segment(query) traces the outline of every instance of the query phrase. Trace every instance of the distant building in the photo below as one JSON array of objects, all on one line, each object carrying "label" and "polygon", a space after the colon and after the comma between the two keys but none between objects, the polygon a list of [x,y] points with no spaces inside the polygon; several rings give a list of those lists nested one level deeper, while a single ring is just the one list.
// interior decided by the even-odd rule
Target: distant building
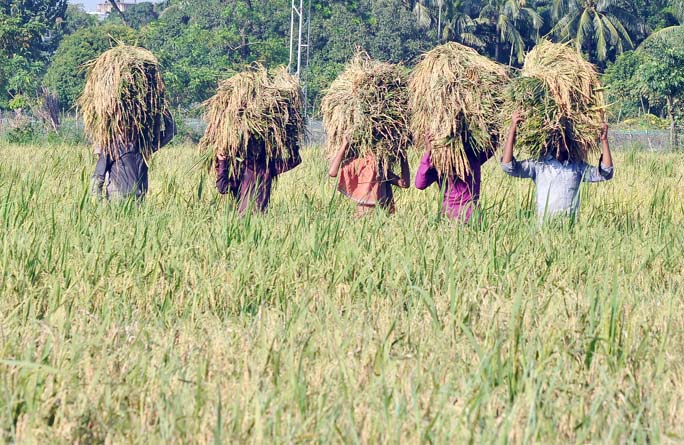
[{"label": "distant building", "polygon": [[98,19],[102,21],[102,20],[106,19],[107,15],[106,13],[100,13],[93,11],[87,11],[86,13],[93,16],[97,17]]},{"label": "distant building", "polygon": [[[104,15],[112,12],[113,8],[111,3],[107,2],[103,3],[97,5],[97,9],[96,13],[99,14]],[[122,12],[124,12],[128,9],[137,4],[137,0],[131,1],[116,1],[117,5]]]}]

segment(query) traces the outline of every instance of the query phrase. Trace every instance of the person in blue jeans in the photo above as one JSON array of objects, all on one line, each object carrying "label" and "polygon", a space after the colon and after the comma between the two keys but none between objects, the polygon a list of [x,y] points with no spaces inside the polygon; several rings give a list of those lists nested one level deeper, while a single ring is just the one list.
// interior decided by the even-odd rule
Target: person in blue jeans
[{"label": "person in blue jeans", "polygon": [[602,152],[598,167],[593,167],[582,161],[570,161],[567,151],[552,149],[539,160],[532,159],[518,162],[513,155],[518,125],[523,119],[521,111],[516,111],[513,115],[511,124],[501,160],[501,167],[509,176],[532,179],[536,186],[536,210],[540,223],[547,219],[558,216],[569,216],[574,217],[577,213],[580,203],[579,191],[581,182],[592,183],[606,181],[612,179],[614,170],[608,139],[608,126],[604,122],[600,136]]}]

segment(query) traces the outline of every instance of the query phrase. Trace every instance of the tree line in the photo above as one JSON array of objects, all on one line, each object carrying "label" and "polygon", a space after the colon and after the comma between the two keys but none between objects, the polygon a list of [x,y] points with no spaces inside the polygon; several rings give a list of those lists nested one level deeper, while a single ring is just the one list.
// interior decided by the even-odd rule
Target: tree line
[{"label": "tree line", "polygon": [[[357,50],[362,48],[375,58],[412,65],[423,52],[440,43],[454,41],[476,48],[481,53],[512,67],[520,67],[526,52],[541,38],[567,42],[580,50],[603,71],[608,71],[607,81],[623,87],[616,96],[626,117],[646,112],[667,115],[667,101],[648,96],[643,88],[631,89],[624,88],[634,77],[639,60],[633,51],[653,32],[684,22],[684,0],[311,0],[310,62],[306,82],[311,113],[317,111],[321,94]],[[290,0],[166,0],[159,3],[140,3],[126,10],[122,16],[114,12],[102,22],[65,0],[5,0],[0,6],[0,110],[29,108],[45,86],[55,93],[63,110],[70,110],[84,83],[82,64],[118,42],[141,45],[153,51],[161,61],[171,103],[179,109],[191,110],[214,93],[218,81],[254,62],[275,66],[287,63],[289,54]]]}]

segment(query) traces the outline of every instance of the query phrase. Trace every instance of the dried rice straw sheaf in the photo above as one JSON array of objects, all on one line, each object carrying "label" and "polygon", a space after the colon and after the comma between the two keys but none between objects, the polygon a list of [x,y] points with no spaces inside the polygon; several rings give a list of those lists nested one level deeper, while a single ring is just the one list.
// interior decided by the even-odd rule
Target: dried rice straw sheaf
[{"label": "dried rice straw sheaf", "polygon": [[85,132],[104,154],[117,158],[122,147],[136,145],[146,160],[159,148],[160,135],[164,130],[164,116],[170,114],[165,98],[165,88],[157,59],[151,52],[142,48],[125,45],[119,45],[105,52],[96,59],[86,63],[87,77],[85,88],[77,103],[84,120]]},{"label": "dried rice straw sheaf", "polygon": [[358,53],[348,64],[346,68],[330,86],[322,102],[323,123],[327,134],[327,155],[332,158],[342,145],[344,136],[348,135],[349,149],[346,159],[361,158],[370,154],[374,156],[380,171],[387,173],[396,162],[406,157],[408,148],[411,143],[409,103],[407,84],[409,79],[405,66],[380,62],[372,59],[365,53]]},{"label": "dried rice straw sheaf", "polygon": [[581,54],[567,44],[558,44],[543,40],[527,55],[520,77],[511,82],[509,100],[507,106],[507,123],[510,123],[510,116],[517,108],[525,112],[525,120],[521,123],[516,144],[524,149],[525,154],[538,159],[550,154],[556,157],[567,157],[571,161],[587,161],[589,155],[599,153],[598,137],[600,133],[606,109],[598,74],[594,66],[583,58]]},{"label": "dried rice straw sheaf", "polygon": [[214,155],[224,155],[231,164],[231,173],[237,172],[240,163],[246,160],[261,160],[268,162],[275,160],[287,161],[298,156],[303,136],[304,127],[303,108],[303,94],[298,79],[288,73],[285,68],[280,68],[270,74],[265,67],[257,64],[246,70],[220,82],[216,95],[205,102],[205,118],[208,125],[200,144],[200,151],[210,150]]},{"label": "dried rice straw sheaf", "polygon": [[452,42],[437,47],[425,54],[414,70],[409,86],[412,113],[411,126],[417,145],[423,145],[425,134],[431,134],[434,139],[432,153],[432,163],[441,175],[455,175],[463,179],[472,172],[467,150],[468,146],[473,155],[487,151],[494,151],[497,147],[500,132],[501,110],[505,97],[504,93],[509,77],[507,68],[479,54],[474,49]]}]

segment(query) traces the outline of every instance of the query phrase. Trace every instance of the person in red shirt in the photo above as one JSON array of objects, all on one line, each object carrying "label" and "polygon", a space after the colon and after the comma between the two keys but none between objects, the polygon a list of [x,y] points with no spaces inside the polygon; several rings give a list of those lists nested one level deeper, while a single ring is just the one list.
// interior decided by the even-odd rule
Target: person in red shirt
[{"label": "person in red shirt", "polygon": [[401,159],[401,177],[389,171],[385,174],[379,169],[375,157],[370,154],[362,158],[344,159],[349,147],[349,138],[345,135],[341,146],[332,161],[328,173],[330,177],[339,177],[338,191],[349,198],[357,204],[356,216],[364,216],[377,207],[387,210],[390,214],[395,212],[395,205],[392,186],[396,186],[407,189],[410,185],[410,170],[408,161],[405,157]]}]

